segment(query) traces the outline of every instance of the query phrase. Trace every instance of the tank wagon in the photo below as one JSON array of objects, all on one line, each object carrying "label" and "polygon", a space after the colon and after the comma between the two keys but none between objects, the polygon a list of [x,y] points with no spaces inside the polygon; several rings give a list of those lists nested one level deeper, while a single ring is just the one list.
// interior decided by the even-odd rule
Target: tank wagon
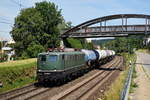
[{"label": "tank wagon", "polygon": [[73,51],[73,49],[69,49],[67,50],[59,52],[57,51],[50,52],[46,52],[38,54],[37,69],[37,78],[39,82],[50,81],[61,81],[77,75],[83,73],[85,70],[93,68],[97,65],[99,65],[103,63],[105,63],[112,59],[112,58],[115,54],[115,52],[111,50],[89,50],[83,49],[79,51]]},{"label": "tank wagon", "polygon": [[91,66],[89,67],[94,67],[94,66],[102,64],[107,62],[110,61],[115,54],[116,53],[112,50],[87,50],[83,49],[80,51],[84,52],[85,56],[86,65]]}]

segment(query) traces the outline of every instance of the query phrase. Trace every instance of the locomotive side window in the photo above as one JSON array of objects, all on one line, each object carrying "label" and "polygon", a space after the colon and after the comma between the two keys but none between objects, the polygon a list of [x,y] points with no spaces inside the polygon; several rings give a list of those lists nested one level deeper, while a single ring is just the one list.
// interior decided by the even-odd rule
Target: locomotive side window
[{"label": "locomotive side window", "polygon": [[63,53],[62,58],[63,61],[65,57]]},{"label": "locomotive side window", "polygon": [[71,59],[74,61],[74,58],[73,60],[74,56],[73,55]]},{"label": "locomotive side window", "polygon": [[68,59],[70,62],[71,55],[70,56],[69,54]]},{"label": "locomotive side window", "polygon": [[57,55],[50,55],[48,59],[50,62],[54,62],[57,61]]},{"label": "locomotive side window", "polygon": [[46,61],[46,55],[41,55],[40,58],[41,61]]}]

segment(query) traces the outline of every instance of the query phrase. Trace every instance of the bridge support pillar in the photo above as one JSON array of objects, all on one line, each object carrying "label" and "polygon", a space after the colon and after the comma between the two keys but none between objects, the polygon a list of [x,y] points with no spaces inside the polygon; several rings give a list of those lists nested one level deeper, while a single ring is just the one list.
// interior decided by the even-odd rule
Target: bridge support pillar
[{"label": "bridge support pillar", "polygon": [[124,19],[123,14],[121,19],[122,21],[122,33],[124,30]]},{"label": "bridge support pillar", "polygon": [[100,19],[100,27],[99,31],[102,32],[102,23]]},{"label": "bridge support pillar", "polygon": [[68,43],[67,38],[66,36],[65,38],[61,38],[60,45],[61,48],[71,47],[72,46]]},{"label": "bridge support pillar", "polygon": [[145,34],[147,34],[147,17],[145,20]]},{"label": "bridge support pillar", "polygon": [[148,19],[148,30],[146,31],[150,31],[150,19]]},{"label": "bridge support pillar", "polygon": [[106,20],[104,23],[105,31],[106,33]]},{"label": "bridge support pillar", "polygon": [[64,48],[65,46],[63,40],[61,38],[60,44],[60,48]]},{"label": "bridge support pillar", "polygon": [[127,18],[125,18],[125,22],[126,30],[127,32],[127,28],[128,22]]}]

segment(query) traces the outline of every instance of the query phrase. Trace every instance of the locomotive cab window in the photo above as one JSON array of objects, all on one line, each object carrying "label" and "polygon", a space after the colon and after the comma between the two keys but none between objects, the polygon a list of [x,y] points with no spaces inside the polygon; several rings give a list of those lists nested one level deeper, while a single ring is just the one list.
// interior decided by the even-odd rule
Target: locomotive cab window
[{"label": "locomotive cab window", "polygon": [[48,59],[48,61],[53,62],[57,61],[57,55],[50,55]]},{"label": "locomotive cab window", "polygon": [[46,61],[46,55],[41,55],[40,58],[41,61]]}]

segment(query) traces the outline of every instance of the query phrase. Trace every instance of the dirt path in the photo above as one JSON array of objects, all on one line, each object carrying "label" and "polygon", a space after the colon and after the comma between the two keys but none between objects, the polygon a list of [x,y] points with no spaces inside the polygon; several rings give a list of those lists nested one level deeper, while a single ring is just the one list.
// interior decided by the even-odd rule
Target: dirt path
[{"label": "dirt path", "polygon": [[137,52],[137,63],[139,63],[139,64],[136,65],[137,77],[135,80],[135,81],[138,85],[137,89],[136,87],[134,93],[130,94],[130,99],[133,100],[150,100],[150,80],[144,71],[142,65],[140,63],[142,63],[142,61],[139,56]]}]

